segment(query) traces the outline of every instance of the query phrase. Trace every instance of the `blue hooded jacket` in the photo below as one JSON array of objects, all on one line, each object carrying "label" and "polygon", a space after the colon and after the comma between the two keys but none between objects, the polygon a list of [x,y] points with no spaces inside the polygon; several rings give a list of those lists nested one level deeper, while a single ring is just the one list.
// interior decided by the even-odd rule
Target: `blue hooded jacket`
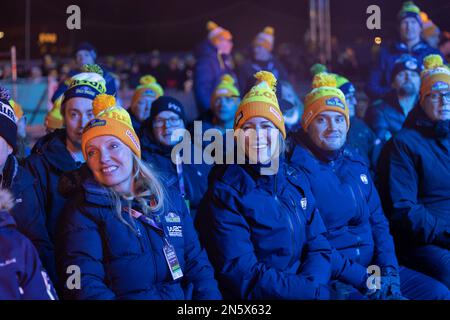
[{"label": "blue hooded jacket", "polygon": [[290,158],[291,163],[303,171],[306,175],[317,203],[318,208],[328,231],[326,236],[334,250],[333,255],[333,278],[350,284],[356,288],[362,289],[366,286],[367,272],[367,266],[374,264],[381,268],[390,267],[398,269],[398,265],[392,236],[390,234],[388,221],[384,215],[378,193],[372,180],[369,169],[364,159],[345,149],[335,153],[333,157],[321,154],[313,147],[313,142],[309,141],[307,136],[302,130],[294,134],[291,138],[296,142]]},{"label": "blue hooded jacket", "polygon": [[[65,187],[64,191],[75,195],[67,205],[59,221],[56,238],[57,265],[59,278],[65,283],[71,277],[67,272],[69,266],[75,265],[79,267],[81,272],[81,289],[69,289],[67,285],[62,291],[66,299],[85,299],[108,300],[112,299],[131,300],[147,300],[222,299],[214,277],[214,273],[206,254],[201,246],[186,207],[173,181],[164,181],[167,199],[163,210],[151,216],[158,227],[157,228],[132,217],[124,211],[123,207],[131,205],[122,200],[122,222],[116,211],[116,205],[108,190],[97,183],[87,167],[83,166],[80,170],[75,171],[69,180],[60,180]],[[183,274],[182,278],[173,281],[163,250],[165,239],[174,247]],[[132,209],[139,210],[137,203],[132,203]]]},{"label": "blue hooded jacket", "polygon": [[261,175],[257,165],[219,165],[214,167],[210,174],[209,189],[200,206],[196,221],[201,239],[205,246],[216,271],[216,275],[225,297],[237,299],[290,299],[294,300],[329,299],[329,292],[327,286],[331,271],[330,266],[331,248],[323,233],[326,231],[305,177],[296,170],[281,162],[278,173],[273,176]]}]

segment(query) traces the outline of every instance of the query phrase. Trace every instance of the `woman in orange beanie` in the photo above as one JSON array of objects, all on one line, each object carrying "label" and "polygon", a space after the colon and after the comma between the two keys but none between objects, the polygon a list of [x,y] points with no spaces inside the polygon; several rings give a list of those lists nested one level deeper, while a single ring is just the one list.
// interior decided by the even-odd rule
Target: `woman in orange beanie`
[{"label": "woman in orange beanie", "polygon": [[[280,147],[286,136],[282,113],[279,109],[275,91],[276,80],[272,73],[260,72],[255,75],[257,83],[243,99],[236,114],[234,127],[236,132],[238,148],[245,154],[245,163],[240,162],[216,167],[211,171],[209,189],[205,196],[198,212],[197,221],[201,238],[207,249],[224,293],[234,299],[287,299],[300,300],[329,298],[327,285],[330,274],[330,247],[323,234],[325,230],[313,198],[302,174],[285,163],[280,155]],[[279,157],[279,166],[275,169],[270,163],[275,161]],[[240,133],[245,134],[241,140]]]},{"label": "woman in orange beanie", "polygon": [[221,299],[206,253],[200,245],[186,206],[174,181],[161,181],[155,172],[141,161],[140,141],[132,127],[130,118],[126,110],[116,105],[114,97],[100,94],[93,102],[94,119],[85,126],[82,138],[82,150],[88,166],[79,171],[78,180],[65,186],[67,191],[74,196],[64,212],[59,225],[57,239],[58,271],[63,284],[68,279],[67,268],[76,264],[82,270],[80,287],[76,289],[65,287],[62,294],[69,299],[136,299],[140,300],[169,299]]}]

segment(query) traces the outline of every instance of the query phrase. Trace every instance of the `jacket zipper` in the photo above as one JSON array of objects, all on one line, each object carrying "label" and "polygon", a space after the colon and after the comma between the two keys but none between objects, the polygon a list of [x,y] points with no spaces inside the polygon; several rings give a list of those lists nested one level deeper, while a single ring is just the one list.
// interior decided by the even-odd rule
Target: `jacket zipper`
[{"label": "jacket zipper", "polygon": [[[291,254],[292,256],[289,262],[288,266],[291,267],[294,262],[296,257],[295,256],[295,246],[296,248],[294,229],[293,223],[291,218],[289,210],[287,210],[287,216],[290,228],[291,234],[292,250]],[[275,197],[274,197],[277,203],[280,207],[283,210],[283,206],[281,202],[278,198],[277,191],[278,193],[277,186],[277,177],[275,174],[275,181],[274,185]]]}]

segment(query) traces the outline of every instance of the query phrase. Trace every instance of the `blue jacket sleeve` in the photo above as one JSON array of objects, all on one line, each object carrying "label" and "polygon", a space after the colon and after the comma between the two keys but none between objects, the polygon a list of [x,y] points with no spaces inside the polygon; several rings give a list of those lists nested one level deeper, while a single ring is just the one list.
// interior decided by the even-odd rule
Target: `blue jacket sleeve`
[{"label": "blue jacket sleeve", "polygon": [[409,235],[411,240],[423,244],[432,244],[443,245],[450,232],[450,228],[445,221],[431,214],[426,207],[419,202],[417,196],[419,183],[413,152],[401,141],[394,139],[393,144],[393,148],[390,156],[389,165],[390,174],[389,178],[390,194],[393,205],[393,211],[392,222]]},{"label": "blue jacket sleeve", "polygon": [[55,300],[58,298],[51,282],[42,266],[35,248],[28,239],[24,239],[24,266],[25,268],[24,272],[20,274],[20,286],[23,292],[22,299],[27,300]]},{"label": "blue jacket sleeve", "polygon": [[[109,300],[117,298],[114,292],[109,289],[105,281],[105,270],[102,262],[104,258],[103,254],[102,239],[97,224],[89,216],[84,214],[80,209],[69,205],[64,211],[64,213],[59,222],[56,240],[56,247],[58,274],[61,283],[64,284],[63,295],[66,299],[87,300],[85,299],[98,300]],[[80,289],[70,289],[66,286],[74,279],[70,278],[77,273],[70,273],[69,266],[78,266],[80,273]]]},{"label": "blue jacket sleeve", "polygon": [[185,255],[186,266],[185,277],[188,283],[193,285],[193,300],[218,300],[222,299],[216,280],[214,278],[214,270],[209,261],[205,250],[201,246],[195,229],[194,228],[192,219],[183,205],[184,217]]},{"label": "blue jacket sleeve", "polygon": [[375,246],[374,247],[374,257],[373,262],[381,267],[392,267],[398,270],[399,268],[398,262],[396,256],[393,238],[391,235],[388,221],[384,214],[379,196],[376,188],[370,176],[369,172],[366,173],[369,180],[370,191],[368,197],[368,204],[370,212],[370,223]]},{"label": "blue jacket sleeve", "polygon": [[324,235],[327,230],[317,208],[311,211],[311,215],[308,219],[308,224],[306,229],[307,235],[307,243],[305,249],[307,253],[304,259],[301,270],[301,275],[309,279],[313,279],[317,283],[324,285],[327,285],[331,277],[331,259],[332,249],[327,239]]},{"label": "blue jacket sleeve", "polygon": [[[238,206],[235,196],[224,190],[215,190],[214,195],[212,192],[205,206],[201,206],[202,214],[198,217],[201,226],[202,237],[224,287],[230,291],[236,297],[243,299],[316,299],[328,297],[320,283],[313,281],[308,275],[313,272],[305,265],[305,274],[290,274],[268,266],[263,262],[257,259],[251,239],[251,230],[245,219],[238,210]],[[317,249],[311,236],[310,237],[312,249]]]},{"label": "blue jacket sleeve", "polygon": [[195,67],[194,76],[194,91],[200,113],[210,109],[210,105],[211,95],[214,89],[215,81],[216,81],[214,71],[212,68],[210,60],[205,58],[198,61]]},{"label": "blue jacket sleeve", "polygon": [[386,95],[393,90],[389,83],[386,83],[386,74],[391,72],[387,66],[388,53],[386,48],[382,47],[380,51],[376,61],[369,74],[369,76],[366,89],[367,93],[371,99],[383,98]]},{"label": "blue jacket sleeve", "polygon": [[38,252],[42,262],[50,277],[54,281],[56,281],[56,274],[54,260],[54,247],[49,237],[45,222],[45,216],[40,205],[39,205],[34,187],[19,195],[15,195],[17,199],[19,196],[21,200],[11,211],[16,221],[18,230],[28,238],[35,246]]}]

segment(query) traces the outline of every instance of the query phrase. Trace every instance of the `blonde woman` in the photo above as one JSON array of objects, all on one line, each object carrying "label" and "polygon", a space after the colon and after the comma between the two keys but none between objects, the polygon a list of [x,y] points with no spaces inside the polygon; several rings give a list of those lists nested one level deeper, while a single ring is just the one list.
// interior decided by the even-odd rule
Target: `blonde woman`
[{"label": "blonde woman", "polygon": [[[78,183],[72,184],[74,198],[66,208],[58,226],[57,241],[57,261],[59,277],[64,286],[63,294],[66,299],[221,299],[206,252],[201,247],[186,208],[175,183],[161,182],[152,170],[141,161],[140,142],[132,127],[128,111],[116,106],[113,96],[101,95],[93,102],[95,118],[85,127],[82,137],[82,149],[87,165]],[[70,276],[79,270],[81,275],[79,283]]]}]

